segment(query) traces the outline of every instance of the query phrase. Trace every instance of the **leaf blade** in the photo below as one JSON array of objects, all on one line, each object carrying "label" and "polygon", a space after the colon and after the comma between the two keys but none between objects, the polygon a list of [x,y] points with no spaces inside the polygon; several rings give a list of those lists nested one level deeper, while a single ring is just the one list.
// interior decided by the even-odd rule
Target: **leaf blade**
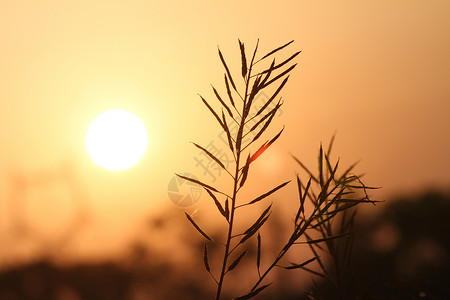
[{"label": "leaf blade", "polygon": [[210,190],[206,189],[205,189],[209,195],[213,200],[220,213],[228,220],[228,218],[226,214],[225,210],[220,203],[217,198]]},{"label": "leaf blade", "polygon": [[222,63],[225,69],[231,84],[235,91],[237,91],[236,85],[235,84],[232,78],[231,74],[227,65],[220,49],[218,49],[219,56]]},{"label": "leaf blade", "polygon": [[279,68],[283,66],[289,62],[301,53],[301,51],[298,51],[292,55],[287,59],[279,64],[276,64],[278,65],[272,67],[272,70],[269,69],[262,72],[260,73],[263,74],[268,73]]},{"label": "leaf blade", "polygon": [[216,119],[221,126],[221,127],[225,129],[225,125],[222,122],[217,114],[208,103],[201,95],[199,95],[205,105],[210,111]]},{"label": "leaf blade", "polygon": [[248,250],[247,248],[246,250],[241,253],[229,266],[227,270],[227,272],[231,271],[238,265],[241,260],[246,254]]},{"label": "leaf blade", "polygon": [[260,130],[255,136],[252,141],[253,142],[257,140],[267,128],[271,122],[273,118],[275,115],[276,110],[282,105],[280,103],[276,109],[272,110],[272,112],[268,119]]},{"label": "leaf blade", "polygon": [[297,65],[298,64],[295,64],[293,65],[275,77],[269,81],[264,84],[261,88],[261,89],[266,87],[270,85],[272,83],[276,81],[280,78],[287,74],[294,69]]},{"label": "leaf blade", "polygon": [[250,161],[250,154],[249,154],[245,165],[244,166],[242,172],[242,177],[240,183],[240,189],[243,186],[247,178],[249,169]]},{"label": "leaf blade", "polygon": [[230,109],[222,99],[218,92],[212,84],[211,86],[216,97],[222,105],[227,111],[231,118],[232,117],[233,119],[233,115]]},{"label": "leaf blade", "polygon": [[207,189],[217,192],[222,193],[216,189],[215,188],[204,183],[198,180],[184,176],[185,175],[175,174],[179,177],[186,180],[197,184]]},{"label": "leaf blade", "polygon": [[241,72],[243,77],[244,79],[247,73],[247,62],[246,58],[245,51],[244,43],[243,43],[239,40],[238,39],[241,53],[242,68]]},{"label": "leaf blade", "polygon": [[297,264],[291,263],[292,265],[287,267],[283,267],[283,268],[288,270],[300,268],[304,267],[304,266],[309,264],[317,259],[317,257],[312,257],[314,258],[309,259],[306,261],[300,264]]},{"label": "leaf blade", "polygon": [[261,236],[259,232],[258,231],[257,240],[257,264],[258,274],[260,278],[260,269],[261,253]]},{"label": "leaf blade", "polygon": [[272,194],[278,190],[282,188],[290,182],[290,180],[281,184],[267,192],[263,194],[251,201],[246,204],[242,205],[249,205],[258,202],[262,200],[268,196]]},{"label": "leaf blade", "polygon": [[288,75],[282,82],[275,92],[260,109],[256,114],[255,117],[262,113],[270,104],[276,98],[279,93],[283,88],[289,79],[290,76]]},{"label": "leaf blade", "polygon": [[233,145],[230,131],[227,125],[226,126],[227,122],[225,116],[225,115],[222,110],[222,118],[224,125],[225,123],[224,129],[226,133],[227,137],[228,144],[230,149],[232,153],[234,153],[234,149]]},{"label": "leaf blade", "polygon": [[227,93],[230,101],[233,107],[236,109],[236,108],[231,92],[228,81],[227,75],[224,72],[224,77]]},{"label": "leaf blade", "polygon": [[260,60],[262,60],[279,51],[290,45],[290,44],[294,42],[294,40],[291,40],[291,41],[271,51],[261,58]]},{"label": "leaf blade", "polygon": [[198,148],[202,150],[204,152],[212,159],[222,168],[227,171],[227,170],[223,163],[216,157],[213,154],[203,147],[199,145],[194,142],[190,142]]},{"label": "leaf blade", "polygon": [[260,287],[249,293],[243,296],[238,297],[233,300],[246,300],[252,298],[258,294],[272,284],[273,283],[271,283]]},{"label": "leaf blade", "polygon": [[205,268],[208,272],[212,271],[210,269],[210,266],[208,260],[208,255],[207,246],[205,243],[204,247],[204,251],[203,258]]},{"label": "leaf blade", "polygon": [[269,213],[272,206],[272,204],[270,204],[266,209],[254,223],[254,224],[247,229],[244,233],[244,237],[240,240],[239,244],[245,243],[244,242],[255,234],[267,220],[270,215],[270,213]]},{"label": "leaf blade", "polygon": [[210,241],[212,241],[212,239],[201,229],[200,228],[190,216],[185,211],[185,214],[187,218],[190,222],[202,236],[206,239]]}]

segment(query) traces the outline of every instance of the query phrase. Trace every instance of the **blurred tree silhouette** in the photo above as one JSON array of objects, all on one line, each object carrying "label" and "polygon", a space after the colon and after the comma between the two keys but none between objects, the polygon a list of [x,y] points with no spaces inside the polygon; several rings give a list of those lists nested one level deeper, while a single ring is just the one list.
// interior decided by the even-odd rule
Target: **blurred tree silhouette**
[{"label": "blurred tree silhouette", "polygon": [[[171,234],[180,241],[184,237],[189,243],[181,242],[186,247],[187,255],[195,255],[201,241],[200,237],[194,238],[187,234],[188,227],[179,225],[181,213],[169,209],[160,212],[160,216],[152,217],[149,221],[147,227],[125,257],[116,262],[80,263],[70,266],[58,266],[45,259],[24,265],[2,270],[0,274],[0,300],[41,300],[103,300],[203,299],[210,295],[209,284],[204,283],[209,279],[204,273],[201,261],[190,259],[183,263],[176,262],[161,254],[168,249],[155,249],[156,240],[152,242],[147,240],[150,231],[152,236]],[[377,215],[357,219],[354,228],[354,247],[350,267],[356,276],[351,278],[351,292],[346,299],[450,299],[450,241],[447,236],[450,229],[450,194],[430,192],[410,199],[406,197],[389,201]],[[286,281],[256,299],[306,299],[305,290],[300,290],[299,284]],[[337,299],[328,282],[318,280],[319,289],[325,299]],[[277,221],[267,225],[270,230],[276,232],[283,229]],[[300,280],[307,283],[306,277],[293,277]],[[194,273],[185,271],[199,270]]]}]

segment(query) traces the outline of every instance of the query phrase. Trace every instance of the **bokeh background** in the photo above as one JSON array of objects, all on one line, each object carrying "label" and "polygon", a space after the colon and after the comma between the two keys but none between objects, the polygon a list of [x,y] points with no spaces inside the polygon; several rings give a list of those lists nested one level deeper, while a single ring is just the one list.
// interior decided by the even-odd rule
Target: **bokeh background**
[{"label": "bokeh background", "polygon": [[[169,201],[168,188],[175,172],[188,172],[209,183],[220,184],[226,179],[212,167],[207,165],[190,141],[222,149],[220,130],[199,99],[197,92],[212,100],[211,83],[222,90],[223,70],[216,51],[219,45],[234,73],[240,73],[239,38],[250,52],[259,38],[261,55],[291,40],[296,40],[283,55],[301,50],[297,66],[283,92],[284,105],[270,132],[275,133],[285,125],[284,133],[256,166],[249,194],[257,194],[268,185],[293,178],[300,169],[291,158],[291,153],[314,168],[320,142],[326,144],[336,132],[334,152],[346,166],[361,159],[357,170],[365,174],[365,183],[383,188],[373,193],[373,197],[384,202],[363,211],[374,220],[400,198],[413,202],[431,198],[448,207],[450,152],[450,2],[444,0],[424,1],[231,1],[220,3],[205,1],[44,1],[1,1],[0,6],[0,238],[1,299],[101,299],[79,292],[91,286],[76,288],[70,285],[81,274],[92,274],[94,280],[104,274],[118,274],[97,283],[98,290],[110,280],[119,289],[103,299],[170,299],[173,285],[179,286],[184,295],[206,293],[212,284],[201,269],[193,266],[201,261],[201,245],[187,238],[193,232],[183,216],[184,211]],[[85,149],[84,138],[89,122],[102,111],[119,108],[134,112],[144,121],[149,133],[149,149],[140,163],[126,171],[114,172],[101,169],[91,161]],[[385,253],[391,253],[400,232],[391,219],[379,234]],[[442,266],[449,258],[448,249],[436,242],[426,242],[430,255],[440,257],[436,264]],[[41,272],[49,272],[47,278],[65,278],[51,296],[36,296],[53,289],[39,281]],[[212,207],[204,194],[187,212],[208,215]],[[295,201],[295,189],[292,185],[280,195]],[[120,283],[134,287],[132,292],[120,292]],[[449,218],[441,214],[439,225]],[[188,262],[194,264],[189,268],[181,268]],[[426,220],[437,218],[430,212]],[[200,281],[194,285],[191,274]],[[431,241],[442,240],[438,234]]]}]

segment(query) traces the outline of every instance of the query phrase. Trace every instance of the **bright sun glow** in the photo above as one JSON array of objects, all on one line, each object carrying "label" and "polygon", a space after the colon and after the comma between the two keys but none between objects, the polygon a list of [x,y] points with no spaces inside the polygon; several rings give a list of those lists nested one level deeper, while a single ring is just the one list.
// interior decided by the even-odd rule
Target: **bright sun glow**
[{"label": "bright sun glow", "polygon": [[87,131],[86,138],[86,147],[89,154],[93,161],[100,166],[106,169],[114,171],[119,171],[129,168],[139,162],[144,155],[148,144],[148,137],[146,129],[141,120],[135,114],[120,110],[110,110],[99,115],[92,121]]}]

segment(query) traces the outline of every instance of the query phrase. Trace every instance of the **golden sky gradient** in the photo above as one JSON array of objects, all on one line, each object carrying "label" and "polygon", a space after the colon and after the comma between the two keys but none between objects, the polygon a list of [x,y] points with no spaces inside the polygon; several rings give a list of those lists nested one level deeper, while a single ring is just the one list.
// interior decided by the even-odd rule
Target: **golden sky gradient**
[{"label": "golden sky gradient", "polygon": [[[222,90],[223,69],[217,54],[217,45],[221,48],[233,72],[240,72],[238,38],[251,50],[259,37],[261,54],[294,39],[285,56],[301,49],[298,63],[283,93],[284,105],[270,132],[275,133],[285,124],[284,134],[266,155],[266,163],[255,167],[263,183],[291,178],[298,170],[287,153],[292,153],[313,167],[320,141],[326,142],[337,131],[335,152],[346,166],[361,158],[359,171],[367,173],[366,182],[384,188],[375,195],[383,200],[399,193],[409,193],[432,187],[449,189],[450,181],[450,23],[450,2],[445,0],[346,1],[226,1],[219,3],[208,1],[0,1],[0,243],[11,241],[12,208],[19,194],[27,200],[29,213],[52,230],[55,215],[71,215],[72,211],[62,204],[60,213],[50,198],[62,196],[71,205],[64,181],[58,191],[44,192],[41,188],[47,178],[64,173],[75,183],[77,192],[89,208],[91,230],[83,236],[79,251],[100,254],[99,241],[106,247],[117,244],[118,237],[127,236],[148,214],[171,206],[167,196],[167,185],[175,172],[190,172],[205,180],[211,180],[196,164],[197,151],[188,141],[194,141],[204,145],[217,140],[220,129],[199,100],[197,92],[212,100],[210,82]],[[119,108],[133,112],[142,119],[149,133],[149,148],[142,161],[131,169],[116,173],[99,168],[89,158],[83,141],[89,122],[102,111]],[[13,248],[0,250],[0,256],[4,259],[20,252]]]}]

